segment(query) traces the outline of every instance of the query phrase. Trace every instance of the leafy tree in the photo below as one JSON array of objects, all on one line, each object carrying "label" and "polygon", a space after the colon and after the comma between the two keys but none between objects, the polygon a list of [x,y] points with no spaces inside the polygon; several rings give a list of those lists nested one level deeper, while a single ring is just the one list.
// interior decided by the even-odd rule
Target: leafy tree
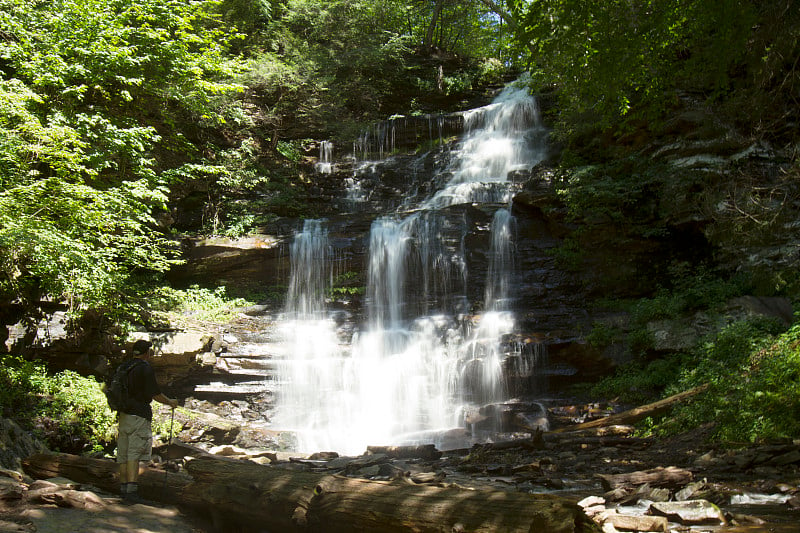
[{"label": "leafy tree", "polygon": [[237,117],[225,99],[242,89],[230,80],[241,68],[241,63],[228,55],[227,46],[237,34],[219,20],[219,1],[151,0],[56,0],[46,3],[23,0],[0,0],[0,127],[3,131],[0,149],[0,294],[5,301],[19,301],[33,310],[41,298],[65,301],[75,311],[93,307],[119,313],[126,303],[120,294],[131,294],[131,280],[138,274],[164,272],[174,261],[174,246],[157,221],[158,213],[165,211],[168,195],[166,167],[170,152],[186,157],[193,149],[186,137],[171,130],[179,121],[191,119],[201,127],[215,127]]},{"label": "leafy tree", "polygon": [[800,82],[800,72],[790,58],[796,58],[800,52],[797,38],[800,28],[797,2],[772,0],[765,2],[723,0],[718,2],[650,0],[597,2],[582,2],[578,0],[511,1],[505,15],[521,30],[514,34],[520,54],[527,56],[538,83],[557,85],[568,122],[575,123],[593,119],[606,126],[632,114],[650,118],[658,117],[670,105],[676,88],[698,92],[713,98],[729,95],[740,79],[742,85],[760,85],[765,88],[780,83],[782,91]]}]

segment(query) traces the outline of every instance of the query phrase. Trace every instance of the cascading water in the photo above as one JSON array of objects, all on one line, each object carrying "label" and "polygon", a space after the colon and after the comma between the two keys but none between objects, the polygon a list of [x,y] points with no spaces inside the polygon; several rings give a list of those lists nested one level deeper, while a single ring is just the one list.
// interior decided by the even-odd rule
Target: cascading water
[{"label": "cascading water", "polygon": [[320,152],[319,161],[315,166],[316,171],[323,174],[330,174],[333,170],[333,155],[334,145],[329,141],[322,141],[320,144]]},{"label": "cascading water", "polygon": [[[292,277],[283,325],[287,356],[280,365],[277,412],[272,425],[295,432],[299,451],[333,450],[343,453],[362,453],[367,445],[436,442],[435,435],[451,428],[465,427],[465,414],[471,406],[504,399],[506,392],[502,374],[504,358],[503,337],[515,330],[510,291],[513,271],[514,220],[508,208],[514,184],[507,179],[510,172],[531,167],[544,157],[544,137],[536,102],[525,90],[509,87],[489,106],[463,114],[467,133],[453,155],[452,163],[441,171],[450,177],[444,188],[431,195],[403,217],[396,215],[377,218],[371,225],[366,294],[367,321],[348,346],[337,338],[335,324],[323,303],[331,276],[328,239],[321,221],[308,221],[292,245]],[[467,260],[464,247],[468,224],[447,208],[464,203],[477,203],[495,211],[491,227],[483,313],[470,317],[467,294]],[[394,140],[393,131],[385,136]]]}]

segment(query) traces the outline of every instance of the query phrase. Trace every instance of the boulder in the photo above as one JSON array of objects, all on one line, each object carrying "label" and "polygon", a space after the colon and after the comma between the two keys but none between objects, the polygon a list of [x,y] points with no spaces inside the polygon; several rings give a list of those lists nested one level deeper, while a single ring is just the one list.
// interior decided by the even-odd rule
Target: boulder
[{"label": "boulder", "polygon": [[0,418],[0,467],[12,470],[21,470],[21,460],[30,455],[36,453],[43,453],[47,451],[46,446],[31,436],[13,421],[5,418]]},{"label": "boulder", "polygon": [[681,351],[691,349],[699,340],[702,335],[700,331],[686,320],[660,320],[647,323],[647,329],[653,340],[653,348],[658,351]]},{"label": "boulder", "polygon": [[761,297],[749,295],[731,299],[727,305],[728,312],[735,317],[742,318],[758,317],[759,316],[776,318],[782,322],[787,328],[793,321],[793,310],[791,301],[787,298],[779,297]]},{"label": "boulder", "polygon": [[665,517],[671,521],[686,525],[726,525],[726,520],[721,510],[714,504],[706,500],[688,500],[690,501],[655,502],[650,505],[649,512],[652,514]]}]

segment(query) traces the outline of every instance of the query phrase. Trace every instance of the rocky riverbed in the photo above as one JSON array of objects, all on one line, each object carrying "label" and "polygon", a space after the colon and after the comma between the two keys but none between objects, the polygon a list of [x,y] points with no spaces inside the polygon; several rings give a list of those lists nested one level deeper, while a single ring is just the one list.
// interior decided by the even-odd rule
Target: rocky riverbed
[{"label": "rocky riverbed", "polygon": [[[734,449],[704,445],[703,430],[661,440],[620,436],[621,429],[590,432],[539,433],[442,452],[432,446],[373,448],[358,456],[345,457],[333,452],[302,454],[240,444],[276,437],[259,430],[244,428],[221,431],[209,425],[209,420],[187,417],[178,439],[160,445],[157,468],[179,472],[195,456],[211,454],[285,470],[323,473],[377,480],[403,479],[414,484],[455,485],[467,488],[558,494],[576,502],[606,531],[692,531],[725,532],[764,531],[785,532],[800,531],[800,443],[788,442]],[[54,479],[45,484],[7,469],[0,479],[2,511],[0,531],[192,531],[196,533],[218,531],[204,515],[182,514],[176,508],[159,504],[124,507],[115,494],[62,479]]]}]

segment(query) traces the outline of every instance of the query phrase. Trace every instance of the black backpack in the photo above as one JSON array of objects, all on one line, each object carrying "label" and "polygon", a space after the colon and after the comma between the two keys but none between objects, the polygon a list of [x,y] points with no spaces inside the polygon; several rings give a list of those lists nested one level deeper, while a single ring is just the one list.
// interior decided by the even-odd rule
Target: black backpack
[{"label": "black backpack", "polygon": [[124,362],[120,364],[107,382],[104,390],[110,410],[119,411],[127,409],[130,403],[129,383],[131,370],[144,361],[134,360]]}]

